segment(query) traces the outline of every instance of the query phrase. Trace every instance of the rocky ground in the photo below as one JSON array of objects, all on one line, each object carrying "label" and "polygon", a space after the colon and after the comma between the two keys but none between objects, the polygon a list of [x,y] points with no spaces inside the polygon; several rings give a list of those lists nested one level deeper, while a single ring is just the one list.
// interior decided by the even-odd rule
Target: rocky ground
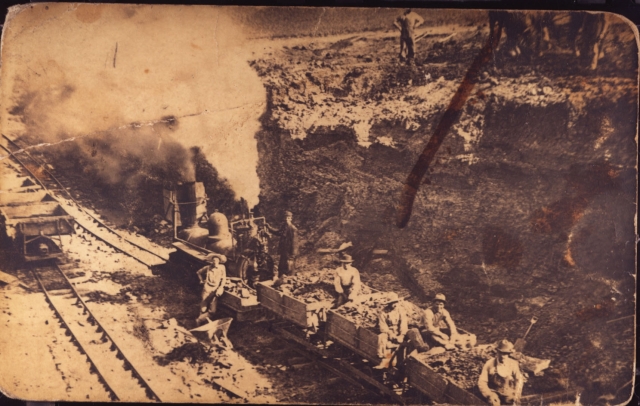
[{"label": "rocky ground", "polygon": [[[426,303],[438,291],[448,295],[448,306],[460,326],[476,334],[480,343],[522,337],[534,315],[540,319],[528,336],[527,352],[532,356],[551,359],[551,371],[570,385],[583,386],[583,402],[621,402],[628,398],[628,389],[616,391],[633,376],[633,318],[615,320],[634,313],[634,270],[635,122],[637,107],[637,67],[631,30],[615,20],[604,42],[604,55],[596,72],[581,66],[562,45],[534,61],[511,59],[503,49],[481,70],[480,80],[436,156],[419,191],[408,227],[399,230],[394,224],[395,207],[403,183],[470,64],[487,37],[486,25],[444,26],[426,30],[419,41],[415,66],[397,61],[397,37],[383,34],[356,34],[336,41],[316,39],[289,44],[251,62],[268,92],[269,107],[263,118],[263,129],[257,136],[260,155],[261,212],[276,219],[285,207],[293,212],[302,237],[302,255],[298,260],[303,269],[314,269],[323,262],[313,251],[353,241],[355,264],[371,287],[410,294],[416,304]],[[373,249],[390,250],[387,256],[372,255]]]},{"label": "rocky ground", "polygon": [[[570,54],[559,48],[534,62],[513,60],[500,52],[483,68],[479,82],[440,149],[418,193],[410,224],[403,230],[394,226],[395,206],[401,187],[488,32],[486,23],[433,26],[421,31],[415,66],[398,62],[396,34],[378,31],[319,38],[296,38],[271,43],[270,53],[258,56],[250,63],[264,81],[269,106],[262,118],[262,129],[257,135],[261,192],[259,209],[274,225],[285,208],[292,210],[301,236],[301,254],[296,263],[303,272],[338,266],[329,258],[315,254],[318,248],[337,248],[342,242],[353,241],[352,253],[364,283],[378,290],[393,291],[422,307],[438,292],[447,294],[448,307],[459,326],[477,335],[479,343],[522,337],[533,315],[539,318],[527,338],[526,355],[552,360],[546,373],[567,386],[581,386],[584,404],[624,402],[630,388],[617,392],[633,375],[634,319],[616,320],[634,313],[635,142],[637,99],[637,60],[629,28],[615,21],[605,40],[605,55],[595,73],[575,64]],[[296,356],[271,334],[244,323],[234,323],[229,334],[237,352],[248,365],[246,372],[212,364],[209,352],[173,332],[168,339],[160,322],[174,319],[177,326],[193,328],[199,289],[173,269],[161,269],[157,276],[125,258],[85,270],[74,279],[91,307],[105,316],[116,310],[121,315],[112,325],[168,376],[182,381],[166,389],[183,401],[230,400],[226,394],[204,378],[217,373],[233,381],[233,373],[255,376],[256,385],[246,389],[255,400],[294,403],[376,403],[381,401],[315,367],[293,360]],[[72,194],[113,223],[168,247],[172,230],[159,214],[146,218],[141,229],[93,186],[91,179],[59,166],[57,174],[67,180]],[[57,359],[74,356],[64,345],[46,345],[55,333],[30,337],[16,327],[15,354],[31,345],[39,351],[31,359]],[[29,390],[56,386],[61,400],[69,397],[78,372],[57,370],[48,360],[40,370],[53,379],[33,380]],[[37,294],[10,287],[0,320],[7,326],[16,321],[12,308],[38,302]],[[44,324],[44,313],[35,311],[19,323]],[[77,243],[69,242],[71,256],[86,252]],[[95,389],[89,381],[80,386],[88,395]],[[77,258],[88,266],[99,257]],[[373,254],[374,249],[388,250],[386,255]]]}]

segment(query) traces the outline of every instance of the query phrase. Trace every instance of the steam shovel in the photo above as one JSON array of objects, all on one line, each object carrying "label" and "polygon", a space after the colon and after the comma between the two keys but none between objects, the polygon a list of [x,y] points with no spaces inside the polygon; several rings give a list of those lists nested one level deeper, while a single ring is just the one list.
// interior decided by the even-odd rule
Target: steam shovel
[{"label": "steam shovel", "polygon": [[522,338],[518,338],[515,343],[514,347],[515,351],[520,352],[523,350],[526,344],[525,338],[526,338],[533,325],[539,320],[536,316],[533,316],[531,320],[530,325],[525,334]]}]

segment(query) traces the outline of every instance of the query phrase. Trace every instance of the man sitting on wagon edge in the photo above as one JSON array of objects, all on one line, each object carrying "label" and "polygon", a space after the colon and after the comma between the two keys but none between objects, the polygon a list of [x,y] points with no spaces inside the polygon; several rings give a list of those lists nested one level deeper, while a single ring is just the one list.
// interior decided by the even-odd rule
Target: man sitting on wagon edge
[{"label": "man sitting on wagon edge", "polygon": [[347,254],[342,254],[340,261],[342,265],[336,269],[336,273],[334,281],[334,287],[338,295],[335,307],[339,307],[346,303],[355,299],[361,293],[361,281],[359,271],[350,264],[354,262],[353,261],[351,256]]},{"label": "man sitting on wagon edge", "polygon": [[[439,292],[435,297],[433,305],[427,308],[423,313],[422,323],[424,328],[422,332],[427,343],[431,345],[438,345],[442,346],[447,350],[453,350],[455,347],[454,343],[455,339],[458,334],[456,327],[448,311],[444,308],[446,301],[445,295]],[[443,321],[449,329],[450,337],[441,330]]]},{"label": "man sitting on wagon edge", "polygon": [[[379,340],[378,353],[378,357],[382,359],[381,364],[373,368],[379,369],[388,367],[393,352],[389,353],[388,350],[395,350],[404,342],[405,336],[408,330],[408,323],[407,316],[403,308],[398,304],[401,300],[396,293],[391,293],[391,298],[383,305],[385,306],[378,316],[378,326],[380,333],[383,333],[383,339]],[[398,354],[398,361],[402,363],[401,354]]]}]

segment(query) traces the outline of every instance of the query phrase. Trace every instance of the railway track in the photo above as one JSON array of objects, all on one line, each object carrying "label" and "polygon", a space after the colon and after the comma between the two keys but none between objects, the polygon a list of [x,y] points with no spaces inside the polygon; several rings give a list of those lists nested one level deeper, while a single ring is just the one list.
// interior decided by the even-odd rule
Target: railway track
[{"label": "railway track", "polygon": [[403,382],[394,382],[393,377],[384,372],[373,369],[371,365],[360,357],[347,350],[335,345],[328,349],[321,345],[316,346],[298,334],[299,330],[289,322],[280,321],[271,324],[264,331],[268,334],[274,335],[280,340],[285,342],[296,352],[308,361],[310,365],[316,365],[328,371],[338,379],[346,381],[358,388],[366,391],[376,396],[382,396],[394,404],[423,404],[424,398],[410,388]]},{"label": "railway track", "polygon": [[[56,198],[65,205],[65,210],[76,220],[76,224],[94,237],[103,241],[112,248],[129,256],[148,267],[162,265],[168,261],[168,256],[161,255],[126,238],[109,226],[103,221],[84,209],[48,168],[46,163],[31,155],[26,149],[22,148],[13,140],[3,134],[2,137],[13,146],[13,152],[8,146],[0,145],[20,166],[25,171],[24,175],[34,179],[40,189],[56,194]],[[60,195],[65,194],[66,198]]]},{"label": "railway track", "polygon": [[81,353],[85,355],[91,366],[89,372],[97,374],[102,384],[112,400],[117,401],[139,402],[162,401],[149,382],[143,377],[123,350],[109,333],[93,314],[59,265],[53,261],[32,269],[33,275],[43,292],[50,307],[61,326]]}]

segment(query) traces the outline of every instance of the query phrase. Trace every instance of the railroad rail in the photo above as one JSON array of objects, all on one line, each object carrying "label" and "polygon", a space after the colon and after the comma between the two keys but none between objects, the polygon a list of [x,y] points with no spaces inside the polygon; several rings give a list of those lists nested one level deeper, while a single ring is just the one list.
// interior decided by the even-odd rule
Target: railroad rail
[{"label": "railroad rail", "polygon": [[47,302],[62,326],[68,332],[79,351],[86,356],[91,365],[91,372],[96,373],[112,400],[117,401],[136,401],[145,402],[152,401],[161,402],[160,398],[148,382],[135,367],[115,340],[93,314],[73,285],[56,262],[50,261],[50,265],[45,265],[32,269],[34,277],[45,295]]},{"label": "railroad rail", "polygon": [[[169,258],[152,251],[126,238],[86,210],[79,203],[56,177],[46,167],[46,163],[31,155],[26,149],[22,148],[13,140],[2,133],[2,137],[15,147],[16,151],[12,151],[4,145],[0,145],[17,162],[21,165],[24,169],[40,186],[43,190],[53,192],[61,190],[68,196],[69,200],[67,209],[70,215],[74,216],[76,223],[86,231],[95,237],[103,241],[112,248],[129,256],[148,267],[164,264]],[[35,174],[33,170],[21,159],[16,155],[20,153],[27,156],[39,169],[47,175],[47,179],[43,179]],[[102,234],[101,231],[107,231]]]}]

